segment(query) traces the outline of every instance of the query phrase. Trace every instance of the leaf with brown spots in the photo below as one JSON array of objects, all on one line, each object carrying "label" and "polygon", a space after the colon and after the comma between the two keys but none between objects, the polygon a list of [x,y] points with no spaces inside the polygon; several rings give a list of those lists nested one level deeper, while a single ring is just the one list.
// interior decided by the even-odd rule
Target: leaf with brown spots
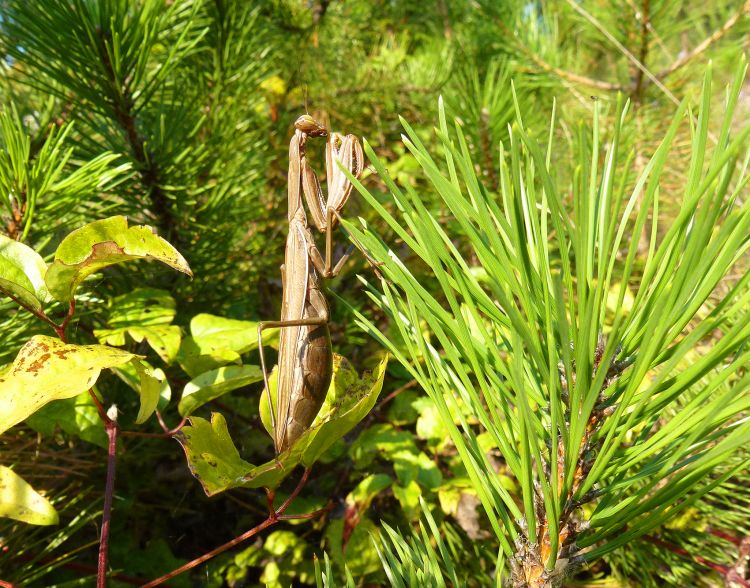
[{"label": "leaf with brown spots", "polygon": [[301,455],[298,449],[293,447],[264,464],[256,466],[242,459],[228,431],[225,418],[219,413],[212,413],[210,422],[203,418],[190,416],[190,426],[185,426],[174,436],[183,447],[191,473],[200,482],[209,497],[231,488],[243,487],[250,488],[275,488],[300,463]]},{"label": "leaf with brown spots", "polygon": [[52,400],[70,398],[88,390],[97,380],[102,369],[122,365],[137,357],[123,350],[101,345],[76,345],[66,344],[56,338],[38,335],[27,342],[19,352],[10,369],[0,379],[0,433],[22,421]]},{"label": "leaf with brown spots", "polygon": [[168,242],[154,233],[152,228],[146,225],[129,227],[125,216],[117,216],[91,223],[70,233],[60,244],[55,254],[55,259],[46,274],[45,280],[50,293],[58,300],[65,302],[71,300],[77,287],[86,277],[108,266],[136,259],[149,259],[159,261],[192,277],[192,273],[184,257]]}]

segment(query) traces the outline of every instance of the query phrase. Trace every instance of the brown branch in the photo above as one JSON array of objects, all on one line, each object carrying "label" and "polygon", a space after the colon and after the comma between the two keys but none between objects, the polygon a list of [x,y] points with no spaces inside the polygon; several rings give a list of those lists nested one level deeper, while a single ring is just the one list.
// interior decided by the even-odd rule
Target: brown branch
[{"label": "brown branch", "polygon": [[285,515],[284,513],[303,488],[310,474],[310,469],[306,468],[296,487],[279,508],[273,510],[273,490],[267,488],[270,512],[268,518],[260,524],[228,542],[168,573],[143,585],[141,588],[152,588],[160,585],[177,576],[230,549],[280,521],[289,520],[309,519],[318,516],[330,509],[330,505],[310,513],[298,515]]},{"label": "brown branch", "polygon": [[691,51],[685,54],[663,70],[657,73],[656,77],[660,80],[665,78],[684,66],[707,50],[712,45],[718,41],[728,33],[742,17],[750,11],[750,0],[746,0],[738,12],[729,18],[722,27],[717,30],[698,45]]},{"label": "brown branch", "polygon": [[621,85],[580,75],[551,65],[545,61],[522,44],[520,46],[525,54],[538,66],[544,70],[570,82],[606,91],[622,91],[623,87]]},{"label": "brown branch", "polygon": [[[580,75],[554,66],[548,63],[530,49],[524,43],[519,43],[518,46],[524,54],[536,64],[540,68],[548,73],[552,73],[567,81],[606,91],[620,91],[624,88],[621,85]],[[508,29],[502,21],[495,19],[495,21],[508,36],[508,38],[515,38],[513,32]],[[521,72],[525,69],[521,67]]]},{"label": "brown branch", "polygon": [[173,232],[177,227],[177,223],[171,209],[169,200],[161,186],[159,169],[152,155],[146,151],[145,141],[137,131],[137,125],[134,112],[135,108],[132,92],[126,83],[120,85],[108,54],[105,34],[102,32],[100,36],[102,42],[100,54],[107,75],[115,94],[112,106],[115,118],[126,135],[127,142],[131,149],[135,160],[138,165],[138,170],[151,202],[156,222],[162,230],[166,238],[173,238]]}]

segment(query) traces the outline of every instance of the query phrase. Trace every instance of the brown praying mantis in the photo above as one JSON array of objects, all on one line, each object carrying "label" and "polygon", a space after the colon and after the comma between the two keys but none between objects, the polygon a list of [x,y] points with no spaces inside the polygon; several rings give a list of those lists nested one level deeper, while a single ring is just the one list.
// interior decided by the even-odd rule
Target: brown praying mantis
[{"label": "brown praying mantis", "polygon": [[[281,268],[283,296],[280,321],[262,321],[258,326],[258,341],[261,364],[269,404],[275,450],[277,454],[289,448],[310,425],[322,406],[332,377],[333,357],[328,323],[329,311],[320,280],[330,278],[338,274],[350,253],[346,252],[336,265],[332,265],[332,235],[341,211],[352,191],[352,183],[337,165],[337,161],[356,178],[361,174],[363,167],[363,150],[355,136],[330,133],[309,115],[302,115],[295,122],[295,130],[289,149],[288,194],[288,233],[285,251],[285,261]],[[271,398],[262,342],[262,330],[280,327],[276,397],[275,406]],[[306,146],[308,138],[327,137],[326,162],[328,197],[324,199],[318,178],[306,159]],[[320,254],[308,224],[303,202],[303,194],[316,228],[326,236],[325,258]]]}]

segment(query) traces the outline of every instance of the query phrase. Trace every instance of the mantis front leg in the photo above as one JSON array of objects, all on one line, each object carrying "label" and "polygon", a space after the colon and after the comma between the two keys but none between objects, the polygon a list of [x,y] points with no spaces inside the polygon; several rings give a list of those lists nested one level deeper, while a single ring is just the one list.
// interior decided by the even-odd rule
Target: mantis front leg
[{"label": "mantis front leg", "polygon": [[302,158],[300,167],[302,190],[315,226],[318,230],[326,235],[326,245],[325,268],[320,274],[328,278],[332,271],[332,232],[339,218],[340,213],[350,196],[353,186],[349,178],[338,165],[337,161],[356,178],[361,174],[363,167],[363,154],[358,139],[352,135],[343,136],[338,133],[331,133],[326,148],[326,162],[328,193],[328,198],[324,199],[317,175],[307,162],[306,158]]}]

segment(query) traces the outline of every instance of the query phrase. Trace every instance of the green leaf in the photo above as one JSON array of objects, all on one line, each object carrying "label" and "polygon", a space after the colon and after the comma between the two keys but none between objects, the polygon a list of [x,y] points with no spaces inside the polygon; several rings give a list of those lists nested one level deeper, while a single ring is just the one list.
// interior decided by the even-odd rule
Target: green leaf
[{"label": "green leaf", "polygon": [[269,534],[263,545],[264,550],[275,556],[281,556],[293,549],[304,541],[302,539],[297,537],[295,533],[291,531],[280,530]]},{"label": "green leaf", "polygon": [[149,345],[160,357],[167,364],[171,363],[177,356],[181,342],[181,329],[175,325],[157,325],[144,327],[134,326],[116,329],[96,329],[94,334],[100,342],[112,345],[121,346],[126,344],[125,334],[129,335],[137,344],[145,340]]},{"label": "green leaf", "polygon": [[26,482],[11,469],[0,465],[0,516],[9,518],[36,525],[52,525],[58,523],[58,514],[49,501],[38,493]]},{"label": "green leaf", "polygon": [[419,499],[422,495],[422,491],[420,487],[415,481],[411,481],[406,486],[394,485],[392,490],[395,498],[398,500],[402,508],[409,518],[414,518],[418,515]]},{"label": "green leaf", "polygon": [[346,500],[347,506],[356,507],[359,512],[363,512],[368,509],[373,499],[380,493],[391,486],[393,482],[390,476],[383,474],[371,474],[365,478],[347,495]]},{"label": "green leaf", "polygon": [[176,358],[181,342],[181,331],[179,327],[171,324],[176,312],[174,300],[170,294],[163,290],[148,288],[139,288],[116,298],[112,302],[107,323],[110,328],[94,330],[94,334],[101,343],[117,346],[126,345],[126,334],[138,343],[146,340],[163,361],[169,364]]},{"label": "green leaf", "polygon": [[210,424],[207,420],[194,416],[190,418],[191,425],[184,427],[175,436],[182,446],[185,453],[191,473],[200,481],[208,497],[228,489],[238,487],[276,487],[298,462],[286,466],[282,456],[261,466],[256,467],[240,458],[239,453],[228,432],[226,421],[220,413],[212,413]]},{"label": "green leaf", "polygon": [[134,423],[139,424],[144,423],[155,411],[159,402],[162,383],[156,374],[153,368],[137,359],[133,359],[133,363],[140,382],[139,392],[140,396],[140,403],[139,412]]},{"label": "green leaf", "polygon": [[41,408],[27,418],[25,423],[34,430],[52,438],[61,431],[69,435],[73,435],[85,441],[106,449],[108,444],[108,439],[96,406],[88,392],[84,392],[75,397],[52,402]]},{"label": "green leaf", "polygon": [[[157,407],[161,409],[167,405],[171,397],[171,389],[165,374],[162,369],[154,367],[146,361],[142,359],[137,360],[142,365],[146,373],[146,377],[151,385],[150,379],[154,379],[158,381],[158,390]],[[126,384],[133,390],[142,395],[143,391],[144,381],[141,376],[141,372],[136,369],[136,362],[135,360],[129,363],[113,368],[113,372]],[[147,393],[150,399],[154,391],[150,390]],[[141,410],[143,406],[143,399],[141,399]]]},{"label": "green leaf", "polygon": [[337,440],[344,436],[360,422],[370,411],[374,405],[381,390],[389,355],[385,355],[372,373],[365,373],[361,378],[346,359],[334,353],[334,376],[325,401],[309,430],[298,441],[304,444],[303,466],[309,467]]},{"label": "green leaf", "polygon": [[176,313],[176,304],[174,299],[168,291],[154,288],[136,288],[136,289],[116,297],[111,301],[107,323],[112,328],[128,327],[133,325],[142,326],[167,325],[171,324]]},{"label": "green leaf", "polygon": [[[373,407],[382,388],[388,357],[385,355],[372,374],[366,374],[360,377],[347,360],[334,352],[332,381],[321,409],[308,430],[299,437],[291,449],[303,448],[302,464],[309,468],[330,446],[356,426]],[[267,392],[265,388],[260,399],[259,410],[262,423],[272,437],[270,414]],[[275,399],[277,367],[269,377],[269,385],[273,399]]]},{"label": "green leaf", "polygon": [[[323,407],[310,428],[291,447],[268,462],[259,466],[254,466],[242,460],[228,433],[224,417],[217,413],[212,414],[211,423],[198,417],[190,417],[191,426],[184,427],[177,436],[185,451],[191,471],[200,482],[209,496],[233,487],[258,487],[275,488],[299,463],[309,468],[328,447],[354,427],[372,407],[382,386],[387,360],[386,355],[373,372],[360,377],[347,361],[341,356],[334,354],[334,376]],[[261,417],[263,412],[263,398],[261,404]]]},{"label": "green leaf", "polygon": [[60,244],[55,254],[55,260],[48,269],[45,280],[50,293],[58,300],[66,302],[72,298],[76,289],[86,277],[108,266],[136,259],[151,259],[159,261],[192,277],[192,272],[182,255],[169,243],[154,233],[150,227],[144,225],[129,227],[125,216],[117,216],[91,223],[70,233]]},{"label": "green leaf", "polygon": [[74,397],[90,388],[96,381],[102,369],[122,365],[132,360],[134,355],[115,348],[99,345],[88,345],[84,346],[67,344],[55,338],[38,335],[28,341],[19,352],[9,372],[0,379],[0,433],[20,422],[52,400]]},{"label": "green leaf", "polygon": [[436,463],[424,452],[398,451],[391,456],[394,466],[394,470],[401,484],[406,485],[414,481],[418,482],[422,486],[431,489],[438,487],[442,482],[442,475]]},{"label": "green leaf", "polygon": [[262,370],[256,366],[227,366],[206,372],[193,379],[185,386],[178,407],[179,413],[183,416],[188,416],[200,406],[231,391],[259,381],[263,379]]},{"label": "green leaf", "polygon": [[[273,430],[271,412],[271,407],[268,400],[268,388],[264,386],[260,397],[259,406],[259,413],[261,421],[268,435],[273,439]],[[275,365],[271,373],[268,377],[268,387],[270,388],[273,407],[275,411],[276,403],[276,390],[278,378],[278,366]]]},{"label": "green leaf", "polygon": [[233,350],[227,349],[212,349],[200,347],[193,337],[189,336],[182,339],[176,359],[185,372],[192,377],[196,377],[202,373],[232,363],[241,364],[240,354]]},{"label": "green leaf", "polygon": [[[377,528],[371,519],[363,515],[353,530],[347,529],[350,533],[345,541],[344,535],[345,525],[343,518],[332,520],[328,525],[325,536],[328,552],[342,570],[346,565],[354,577],[361,578],[367,575],[378,572],[381,568],[376,551],[372,548],[371,533],[377,533]],[[339,583],[333,583],[330,585],[339,585]]]},{"label": "green leaf", "polygon": [[[191,334],[197,346],[205,353],[221,350],[230,350],[242,354],[258,347],[257,331],[258,323],[249,321],[234,319],[203,313],[195,316],[191,319],[190,326]],[[278,343],[278,329],[270,329],[263,332],[263,341],[264,345],[276,347]]]},{"label": "green leaf", "polygon": [[407,431],[397,430],[390,424],[381,423],[370,427],[361,434],[351,446],[349,453],[358,468],[367,467],[379,454],[392,462],[394,455],[400,452],[407,451],[416,454],[418,450],[413,435]]},{"label": "green leaf", "polygon": [[418,400],[414,406],[419,412],[419,416],[416,423],[416,433],[418,438],[433,441],[444,441],[449,439],[449,431],[443,424],[440,418],[440,414],[437,407],[433,401],[426,397]]},{"label": "green leaf", "polygon": [[42,303],[50,299],[44,279],[47,269],[47,265],[39,255],[32,249],[24,244],[9,238],[4,235],[0,235],[0,292],[13,296],[30,308],[38,310],[42,308]]}]

